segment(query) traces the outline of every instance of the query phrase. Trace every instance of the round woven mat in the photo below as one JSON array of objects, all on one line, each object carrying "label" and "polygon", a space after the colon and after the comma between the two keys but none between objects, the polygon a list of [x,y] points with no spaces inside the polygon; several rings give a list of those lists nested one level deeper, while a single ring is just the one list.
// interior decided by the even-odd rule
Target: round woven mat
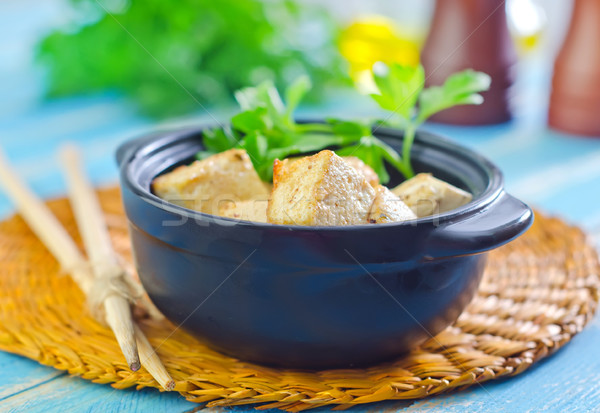
[{"label": "round woven mat", "polygon": [[[168,322],[143,321],[142,326],[176,383],[176,390],[192,402],[208,402],[213,406],[255,404],[261,409],[277,407],[293,412],[330,404],[342,409],[357,404],[396,399],[412,399],[463,388],[492,379],[520,374],[537,361],[559,349],[584,327],[594,314],[597,305],[600,268],[596,252],[579,229],[538,213],[533,227],[520,239],[493,252],[477,296],[455,324],[410,353],[394,362],[366,369],[308,372],[274,369],[249,364],[214,352]],[[111,331],[94,321],[87,311],[82,294],[68,276],[62,274],[56,262],[19,216],[0,223],[0,349],[27,357],[98,383],[111,383],[115,388],[160,387],[144,369],[134,373],[128,369]],[[131,263],[126,222],[117,189],[99,191],[116,249]],[[49,202],[51,209],[79,243],[79,238],[68,202],[62,199]]]}]

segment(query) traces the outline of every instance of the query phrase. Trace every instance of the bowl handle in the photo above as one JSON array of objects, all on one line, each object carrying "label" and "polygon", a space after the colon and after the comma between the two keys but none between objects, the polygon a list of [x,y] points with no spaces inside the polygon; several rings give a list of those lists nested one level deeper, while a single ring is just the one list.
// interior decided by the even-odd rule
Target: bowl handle
[{"label": "bowl handle", "polygon": [[442,224],[434,229],[431,234],[428,243],[431,247],[427,255],[436,257],[478,253],[487,251],[500,246],[516,238],[531,226],[533,219],[533,212],[526,204],[502,190],[499,196],[482,210],[475,212],[460,220]]}]

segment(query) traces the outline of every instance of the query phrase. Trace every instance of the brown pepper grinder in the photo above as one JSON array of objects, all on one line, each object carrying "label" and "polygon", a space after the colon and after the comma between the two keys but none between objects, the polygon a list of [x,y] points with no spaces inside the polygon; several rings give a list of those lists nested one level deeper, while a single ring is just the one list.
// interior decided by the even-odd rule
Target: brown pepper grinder
[{"label": "brown pepper grinder", "polygon": [[569,31],[555,62],[549,113],[549,125],[553,128],[572,133],[600,137],[600,0],[575,0]]},{"label": "brown pepper grinder", "polygon": [[483,104],[478,106],[461,106],[445,110],[432,117],[432,120],[445,123],[469,125],[502,123],[511,119],[511,114],[509,106],[510,89],[514,81],[514,66],[517,60],[516,51],[508,29],[504,0],[437,0],[430,31],[421,55],[421,60],[427,75],[426,85],[441,85],[448,76],[458,71],[469,68],[487,73],[492,77],[492,83],[489,91],[483,93],[485,100]]}]

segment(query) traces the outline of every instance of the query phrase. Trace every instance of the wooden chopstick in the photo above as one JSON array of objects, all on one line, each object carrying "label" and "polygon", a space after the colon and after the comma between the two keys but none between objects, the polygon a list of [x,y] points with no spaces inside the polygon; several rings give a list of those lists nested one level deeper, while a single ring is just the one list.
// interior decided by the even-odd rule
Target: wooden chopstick
[{"label": "wooden chopstick", "polygon": [[137,324],[134,324],[138,348],[140,353],[142,364],[146,369],[165,390],[169,391],[173,390],[175,386],[175,382],[169,374],[147,338],[143,332]]},{"label": "wooden chopstick", "polygon": [[[74,280],[88,298],[93,292],[94,278],[85,259],[72,239],[55,217],[36,195],[22,182],[16,173],[12,170],[4,156],[0,153],[0,179],[6,191],[27,223],[58,261],[62,268],[68,270]],[[119,343],[132,343],[133,347],[125,348],[124,355],[130,367],[134,371],[140,368],[140,364],[133,327],[128,332],[126,327],[122,328],[111,320],[109,324],[113,330]],[[130,338],[122,338],[127,334],[131,334]],[[115,312],[121,310],[116,308],[112,313],[116,316]],[[128,302],[126,309],[130,311]]]},{"label": "wooden chopstick", "polygon": [[[82,237],[90,264],[96,279],[101,278],[109,278],[116,275],[121,271],[106,228],[100,206],[92,189],[84,175],[76,149],[71,146],[66,146],[61,152],[61,159],[68,190],[70,201],[79,230]],[[140,363],[130,305],[125,296],[117,294],[110,294],[104,300],[104,306],[106,322],[112,329],[131,370],[136,372],[140,367]],[[96,295],[101,292],[95,290]]]},{"label": "wooden chopstick", "polygon": [[19,177],[11,168],[2,152],[0,150],[0,182],[22,216],[36,235],[57,260],[63,269],[68,269],[73,279],[86,296],[90,293],[93,283],[93,277],[85,265],[85,260],[78,248],[64,228],[50,211],[28,187],[21,181]]},{"label": "wooden chopstick", "polygon": [[[126,271],[120,264],[111,242],[100,205],[92,186],[86,178],[81,163],[81,158],[76,148],[72,146],[65,146],[61,152],[61,158],[69,189],[69,196],[82,237],[96,278],[107,277],[122,274]],[[143,365],[165,390],[172,390],[175,384],[141,329],[133,321],[130,306],[125,297],[118,295],[109,295],[105,301],[105,306],[107,321],[115,333],[123,334],[120,341],[117,337],[124,354],[134,348],[136,356],[138,350]]]},{"label": "wooden chopstick", "polygon": [[[53,255],[63,269],[68,270],[70,275],[85,295],[89,297],[93,293],[94,277],[87,262],[70,236],[56,218],[37,196],[33,193],[12,169],[2,152],[0,150],[0,182],[21,215],[36,235]],[[134,325],[135,338],[138,345],[142,350],[142,359],[148,361],[145,365],[148,370],[164,389],[172,390],[175,384],[149,344],[141,329]]]}]

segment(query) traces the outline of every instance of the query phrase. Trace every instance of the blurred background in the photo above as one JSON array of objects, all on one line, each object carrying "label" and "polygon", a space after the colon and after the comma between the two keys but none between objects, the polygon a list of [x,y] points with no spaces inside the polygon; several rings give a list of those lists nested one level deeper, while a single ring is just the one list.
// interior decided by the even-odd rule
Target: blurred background
[{"label": "blurred background", "polygon": [[[559,116],[574,106],[565,94],[551,94],[554,66],[576,79],[558,60],[574,62],[573,53],[560,52],[575,9],[595,0],[472,0],[440,1],[277,0],[183,0],[168,3],[156,0],[3,0],[0,4],[0,146],[28,182],[43,196],[55,196],[65,192],[54,151],[65,141],[75,141],[83,148],[90,174],[98,185],[115,184],[118,172],[112,155],[121,142],[151,130],[222,120],[234,111],[233,90],[271,78],[281,87],[303,72],[311,77],[315,86],[300,112],[304,116],[376,116],[379,110],[353,87],[368,88],[370,67],[378,60],[416,65],[421,58],[433,84],[437,73],[471,67],[489,72],[500,89],[486,96],[485,112],[450,113],[425,127],[448,136],[491,157],[505,172],[508,189],[532,204],[596,231],[600,225],[600,141],[593,125],[583,131],[567,124],[572,115]],[[586,101],[587,112],[600,112],[600,99]],[[0,214],[5,215],[13,209],[5,198],[0,197]],[[554,104],[552,127],[547,126],[550,100],[566,105]],[[591,60],[587,72],[600,72]],[[599,18],[586,24],[600,26]],[[581,8],[580,14],[594,14]],[[555,81],[557,91],[563,83]]]}]

